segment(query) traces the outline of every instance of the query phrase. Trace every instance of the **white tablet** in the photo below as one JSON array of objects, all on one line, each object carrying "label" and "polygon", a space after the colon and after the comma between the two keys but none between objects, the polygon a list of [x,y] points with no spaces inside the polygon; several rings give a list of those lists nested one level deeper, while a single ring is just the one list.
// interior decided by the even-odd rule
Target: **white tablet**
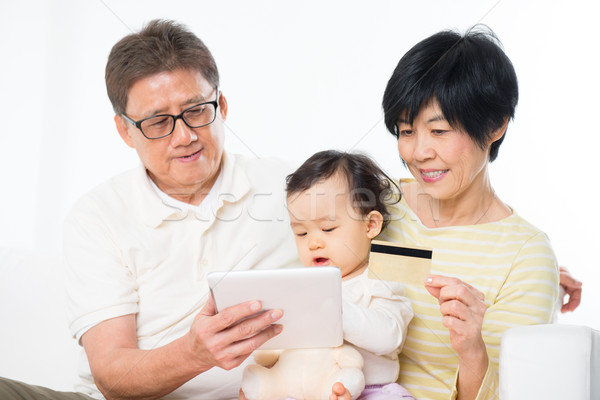
[{"label": "white tablet", "polygon": [[307,267],[261,270],[255,270],[220,272],[212,272],[208,274],[207,279],[218,311],[249,300],[261,300],[264,310],[279,308],[283,310],[284,315],[277,323],[283,325],[283,331],[259,348],[264,349],[315,348],[324,347],[335,347],[343,344],[341,289],[341,271],[335,267]]}]

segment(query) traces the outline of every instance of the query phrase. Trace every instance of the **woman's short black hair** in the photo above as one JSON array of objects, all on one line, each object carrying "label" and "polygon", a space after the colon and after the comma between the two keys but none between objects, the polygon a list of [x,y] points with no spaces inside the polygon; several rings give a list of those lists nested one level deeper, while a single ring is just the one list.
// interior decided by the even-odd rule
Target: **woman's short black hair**
[{"label": "woman's short black hair", "polygon": [[314,154],[309,158],[294,172],[286,177],[286,189],[288,198],[294,194],[304,192],[316,184],[330,178],[335,174],[339,174],[346,179],[354,208],[364,217],[374,210],[379,211],[383,217],[383,228],[389,223],[391,216],[386,205],[397,203],[400,199],[400,191],[398,187],[380,167],[368,156],[357,153],[342,152],[334,150],[325,150]]},{"label": "woman's short black hair", "polygon": [[[480,147],[485,148],[494,131],[502,127],[506,120],[513,118],[518,99],[518,87],[517,78],[512,63],[501,48],[501,44],[496,36],[488,27],[476,26],[463,35],[452,31],[442,31],[422,41],[409,50],[401,59],[388,82],[383,99],[383,105],[386,127],[394,136],[398,137],[397,126],[398,119],[402,117],[412,124],[422,106],[433,100],[437,101],[446,120],[454,127],[465,131]],[[505,131],[501,138],[492,144],[490,152],[490,162],[497,157],[499,147],[504,138]]]}]

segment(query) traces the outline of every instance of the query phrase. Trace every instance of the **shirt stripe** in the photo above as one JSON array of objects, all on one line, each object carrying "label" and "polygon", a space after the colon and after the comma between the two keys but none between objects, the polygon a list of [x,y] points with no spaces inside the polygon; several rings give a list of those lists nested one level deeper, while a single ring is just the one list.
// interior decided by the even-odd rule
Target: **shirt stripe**
[{"label": "shirt stripe", "polygon": [[[405,245],[418,245],[434,249],[430,268],[432,273],[457,277],[472,285],[485,294],[485,300],[489,307],[483,322],[482,335],[487,346],[490,362],[489,367],[477,399],[498,399],[498,360],[501,337],[506,330],[516,326],[550,322],[558,293],[558,269],[555,257],[546,235],[514,213],[501,221],[473,226],[434,228],[426,228],[403,200],[391,208],[394,218],[379,238]],[[409,327],[406,341],[400,357],[400,375],[398,382],[404,386],[418,399],[446,400],[455,396],[458,358],[451,345],[448,330],[443,326],[438,301],[421,286],[407,285],[406,290],[412,301],[415,315]]]}]

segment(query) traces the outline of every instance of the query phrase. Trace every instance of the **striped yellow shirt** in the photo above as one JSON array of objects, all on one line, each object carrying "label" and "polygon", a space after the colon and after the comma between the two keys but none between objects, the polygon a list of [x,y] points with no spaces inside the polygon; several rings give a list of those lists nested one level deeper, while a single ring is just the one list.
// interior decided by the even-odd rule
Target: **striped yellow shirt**
[{"label": "striped yellow shirt", "polygon": [[[547,323],[551,321],[553,308],[558,296],[558,266],[550,244],[545,234],[514,213],[510,216],[496,222],[476,225],[435,228],[426,228],[403,200],[391,208],[393,220],[380,237],[384,240],[433,248],[431,273],[460,278],[484,293],[488,308],[483,323],[482,334],[487,347],[490,362],[487,373],[479,392],[478,399],[498,399],[498,364],[501,335],[508,329],[515,326]],[[448,330],[442,324],[438,301],[425,290],[424,286],[405,285],[408,296],[413,302],[414,317],[408,328],[407,338],[400,357],[400,374],[398,382],[405,387],[418,399],[452,399],[456,397],[456,381],[458,374],[458,358],[450,343]]]}]

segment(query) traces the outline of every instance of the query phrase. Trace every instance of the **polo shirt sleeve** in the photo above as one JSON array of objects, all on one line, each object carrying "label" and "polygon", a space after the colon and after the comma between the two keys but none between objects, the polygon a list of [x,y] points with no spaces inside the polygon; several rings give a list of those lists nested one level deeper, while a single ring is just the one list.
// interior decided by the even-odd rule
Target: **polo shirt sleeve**
[{"label": "polo shirt sleeve", "polygon": [[[476,399],[481,400],[490,400],[497,399],[499,387],[499,355],[501,338],[505,331],[512,327],[550,323],[552,319],[553,309],[557,301],[559,281],[559,272],[555,256],[549,241],[545,234],[539,232],[524,243],[514,260],[511,271],[495,301],[486,312],[482,329],[482,335],[486,344],[489,360],[488,368]],[[457,371],[453,391],[455,395],[459,371]]]},{"label": "polo shirt sleeve", "polygon": [[138,312],[138,302],[137,285],[133,275],[124,261],[122,251],[117,244],[116,232],[111,227],[108,209],[104,207],[92,196],[88,195],[79,201],[70,212],[65,221],[63,229],[63,247],[65,270],[65,283],[67,294],[67,308],[70,331],[75,338],[79,332],[108,319]]}]

